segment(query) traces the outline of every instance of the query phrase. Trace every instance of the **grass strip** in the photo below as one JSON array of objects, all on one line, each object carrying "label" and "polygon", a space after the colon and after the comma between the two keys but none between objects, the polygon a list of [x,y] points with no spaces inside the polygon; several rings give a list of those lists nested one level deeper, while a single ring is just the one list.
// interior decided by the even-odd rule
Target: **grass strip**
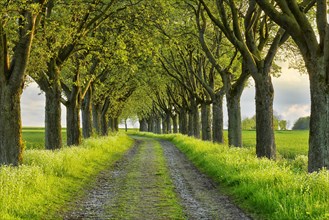
[{"label": "grass strip", "polygon": [[61,219],[57,216],[59,210],[78,193],[82,188],[87,185],[98,172],[112,164],[122,156],[132,145],[132,140],[127,136],[122,134],[112,136],[86,140],[81,146],[75,147],[66,147],[60,150],[51,151],[43,150],[25,150],[24,163],[20,167],[0,166],[0,215],[2,220],[31,219]]},{"label": "grass strip", "polygon": [[225,186],[226,193],[233,196],[238,204],[249,212],[254,213],[256,218],[263,219],[329,219],[329,171],[324,170],[310,174],[306,172],[296,168],[300,162],[298,158],[289,162],[285,160],[272,161],[267,159],[260,159],[256,157],[253,149],[247,148],[230,148],[226,145],[221,145],[203,141],[193,138],[181,135],[157,135],[142,133],[138,133],[142,135],[164,138],[171,141],[200,169],[223,186]]},{"label": "grass strip", "polygon": [[179,219],[185,219],[185,215],[174,190],[174,186],[171,179],[166,163],[162,148],[159,142],[148,138],[137,138],[142,141],[142,143],[135,156],[130,159],[129,163],[125,168],[126,175],[121,178],[116,179],[115,190],[116,197],[109,205],[107,212],[111,213],[112,219]]}]

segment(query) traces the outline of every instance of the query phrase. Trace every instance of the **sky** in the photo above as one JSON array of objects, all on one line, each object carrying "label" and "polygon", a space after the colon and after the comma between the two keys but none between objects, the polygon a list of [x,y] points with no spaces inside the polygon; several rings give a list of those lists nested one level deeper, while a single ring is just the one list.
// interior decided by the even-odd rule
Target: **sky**
[{"label": "sky", "polygon": [[[287,64],[282,64],[282,71],[281,76],[277,78],[273,78],[273,82],[275,94],[274,99],[274,111],[280,118],[288,121],[288,128],[291,128],[296,120],[300,117],[308,116],[310,113],[310,97],[308,76],[299,74],[295,69],[289,69]],[[31,83],[23,92],[21,99],[22,123],[23,127],[31,126],[44,127],[44,117],[45,97],[38,87],[36,83]],[[244,90],[241,99],[241,110],[242,118],[251,117],[255,114],[255,90],[251,78],[250,82],[250,86]],[[66,114],[65,107],[62,106],[62,126],[66,127],[65,116]],[[224,120],[227,121],[227,114],[224,115]],[[223,106],[227,106],[225,102]],[[225,107],[224,112],[227,111]]]}]

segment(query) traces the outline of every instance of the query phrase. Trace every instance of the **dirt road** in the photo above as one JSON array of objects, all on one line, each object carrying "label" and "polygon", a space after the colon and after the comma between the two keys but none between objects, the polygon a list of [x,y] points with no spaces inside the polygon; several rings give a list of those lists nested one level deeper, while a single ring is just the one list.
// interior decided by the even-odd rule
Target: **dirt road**
[{"label": "dirt road", "polygon": [[226,196],[220,194],[216,185],[204,175],[198,171],[176,147],[171,142],[149,138],[133,136],[135,143],[134,147],[118,162],[111,168],[102,172],[97,178],[93,187],[87,190],[83,198],[79,199],[72,204],[72,209],[63,215],[63,219],[144,219],[240,219],[251,219],[234,205],[230,201]]}]

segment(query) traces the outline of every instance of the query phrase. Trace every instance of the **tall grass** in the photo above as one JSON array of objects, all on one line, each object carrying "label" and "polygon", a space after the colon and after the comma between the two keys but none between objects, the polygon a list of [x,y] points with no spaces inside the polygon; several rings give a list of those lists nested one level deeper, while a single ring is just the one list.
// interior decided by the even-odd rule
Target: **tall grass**
[{"label": "tall grass", "polygon": [[180,135],[167,135],[161,136],[170,140],[199,168],[223,186],[227,193],[231,195],[240,205],[251,213],[254,213],[256,218],[265,219],[329,219],[329,172],[325,170],[315,173],[309,174],[299,169],[300,164],[305,165],[305,161],[299,161],[299,159],[288,161],[283,159],[276,162],[266,159],[258,159],[255,155],[254,150],[250,148],[229,148],[228,146],[215,144]]},{"label": "tall grass", "polygon": [[66,204],[66,202],[79,192],[83,186],[89,182],[98,172],[113,163],[132,145],[132,141],[125,135],[121,134],[119,135],[103,138],[86,140],[82,146],[66,148],[54,151],[38,150],[26,150],[25,152],[23,165],[18,167],[4,166],[0,167],[0,220],[23,219],[61,219],[57,215],[57,211]]}]

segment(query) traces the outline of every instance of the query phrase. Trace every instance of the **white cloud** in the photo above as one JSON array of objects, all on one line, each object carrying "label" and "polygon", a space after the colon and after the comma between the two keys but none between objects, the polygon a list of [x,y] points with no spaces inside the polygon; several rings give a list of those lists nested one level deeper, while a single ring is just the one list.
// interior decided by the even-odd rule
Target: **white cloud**
[{"label": "white cloud", "polygon": [[280,114],[285,118],[289,118],[291,123],[294,123],[298,118],[308,116],[310,115],[310,105],[299,105],[295,104],[290,106]]},{"label": "white cloud", "polygon": [[[45,118],[45,95],[41,91],[36,83],[32,83],[25,89],[24,90],[21,99],[21,110],[22,122],[22,126],[26,127],[28,126],[43,127],[46,125],[44,124]],[[62,105],[62,126],[66,125],[65,117],[66,113],[65,109]]]}]

